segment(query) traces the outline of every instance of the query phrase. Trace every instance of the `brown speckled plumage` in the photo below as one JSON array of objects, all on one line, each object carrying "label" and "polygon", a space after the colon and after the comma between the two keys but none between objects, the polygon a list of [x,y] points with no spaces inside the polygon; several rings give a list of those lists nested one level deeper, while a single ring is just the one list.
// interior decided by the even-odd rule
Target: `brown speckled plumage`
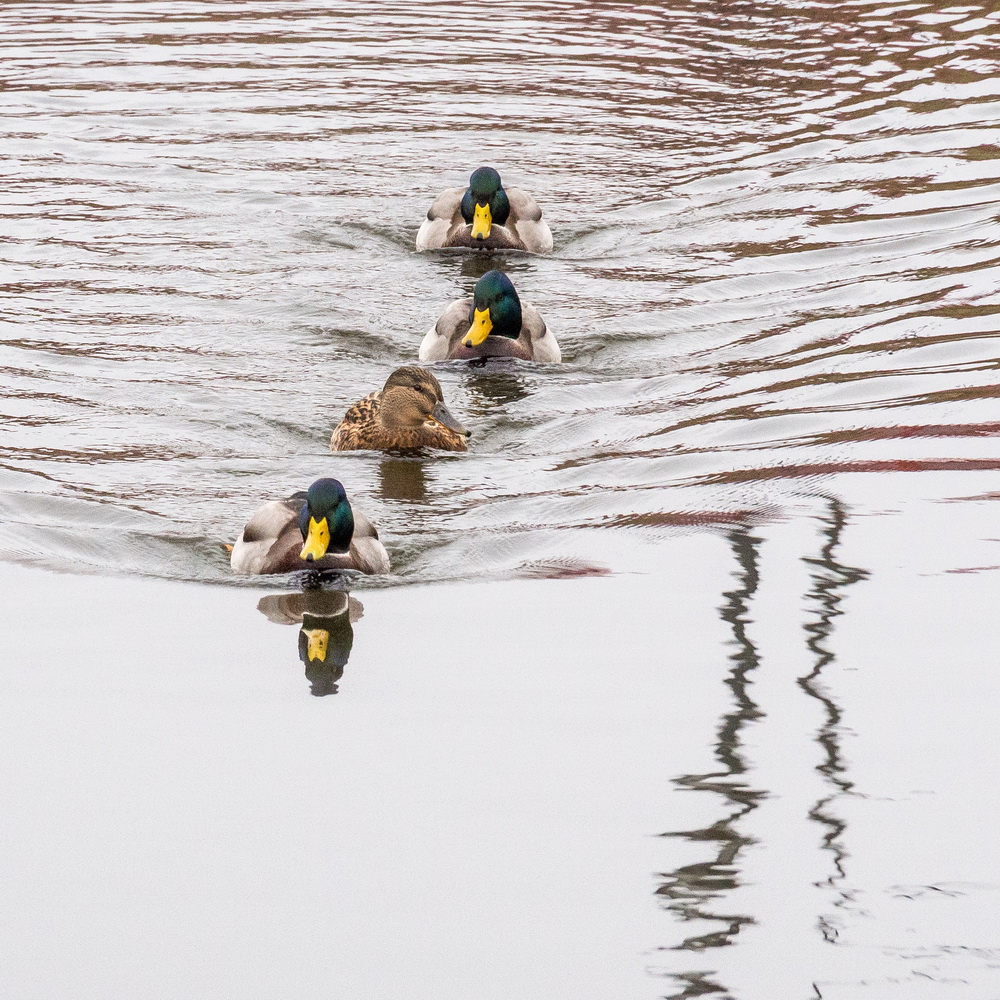
[{"label": "brown speckled plumage", "polygon": [[406,451],[430,448],[453,451],[467,451],[468,431],[447,428],[431,414],[442,414],[454,421],[444,404],[440,384],[430,372],[416,366],[408,366],[393,373],[383,389],[371,393],[351,406],[331,435],[330,448],[335,451],[361,450]]},{"label": "brown speckled plumage", "polygon": [[413,450],[425,447],[456,451],[467,451],[466,437],[439,425],[427,426],[386,428],[379,420],[383,390],[378,390],[368,395],[351,406],[331,436],[330,446],[333,451],[362,450]]}]

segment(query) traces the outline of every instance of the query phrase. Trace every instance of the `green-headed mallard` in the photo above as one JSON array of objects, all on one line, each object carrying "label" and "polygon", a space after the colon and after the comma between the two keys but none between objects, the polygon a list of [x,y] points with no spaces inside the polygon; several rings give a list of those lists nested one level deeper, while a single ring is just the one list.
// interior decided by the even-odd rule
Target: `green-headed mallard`
[{"label": "green-headed mallard", "polygon": [[380,574],[389,572],[390,566],[388,555],[374,524],[360,512],[352,508],[342,484],[337,479],[318,479],[304,492],[296,493],[286,499],[267,503],[252,516],[234,545],[231,556],[231,567],[236,573],[251,574],[283,573],[299,570],[357,570],[363,573]]},{"label": "green-headed mallard", "polygon": [[527,303],[522,304],[512,283],[506,275],[496,270],[490,270],[475,285],[473,297],[454,301],[444,311],[433,328],[424,336],[418,355],[421,361],[437,361],[449,358],[506,357],[543,362],[558,362],[562,360],[559,345],[536,309]]},{"label": "green-headed mallard", "polygon": [[455,451],[466,451],[469,433],[454,417],[445,405],[440,384],[432,373],[417,366],[408,366],[397,369],[389,376],[383,388],[370,394],[351,406],[333,432],[330,441],[330,448],[335,451],[358,450],[414,450],[426,447]]},{"label": "green-headed mallard", "polygon": [[417,235],[415,247],[419,250],[458,247],[494,250],[513,249],[541,253],[551,252],[553,244],[551,232],[534,197],[521,189],[504,189],[498,172],[491,167],[480,167],[471,174],[469,187],[464,190],[458,188],[446,190],[435,199]]}]

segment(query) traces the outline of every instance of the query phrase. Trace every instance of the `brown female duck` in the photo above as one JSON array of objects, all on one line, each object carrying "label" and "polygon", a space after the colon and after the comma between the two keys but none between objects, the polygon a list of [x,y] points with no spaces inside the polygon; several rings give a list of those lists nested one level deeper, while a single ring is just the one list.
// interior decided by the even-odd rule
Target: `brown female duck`
[{"label": "brown female duck", "polygon": [[416,366],[405,366],[392,373],[381,390],[372,393],[352,405],[333,432],[330,441],[330,448],[335,451],[359,450],[408,451],[426,447],[454,451],[467,451],[470,433],[458,422],[445,405],[440,384],[431,372]]}]

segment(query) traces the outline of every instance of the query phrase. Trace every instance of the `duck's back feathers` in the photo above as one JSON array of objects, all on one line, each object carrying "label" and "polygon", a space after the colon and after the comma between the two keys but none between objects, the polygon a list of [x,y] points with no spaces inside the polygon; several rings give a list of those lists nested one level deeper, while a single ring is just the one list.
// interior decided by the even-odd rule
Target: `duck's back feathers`
[{"label": "duck's back feathers", "polygon": [[446,246],[450,232],[466,225],[461,213],[461,205],[464,189],[446,189],[434,201],[427,213],[427,217],[419,229],[416,241],[416,249],[421,250],[434,249]]},{"label": "duck's back feathers", "polygon": [[261,507],[250,519],[234,544],[231,556],[231,567],[236,573],[252,574],[285,572],[295,568],[292,564],[299,561],[298,556],[303,544],[298,522],[299,513],[305,503],[305,494],[301,493],[284,500],[270,502]]},{"label": "duck's back feathers", "polygon": [[536,308],[527,303],[521,302],[522,324],[519,338],[490,335],[479,345],[465,348],[462,343],[469,330],[469,317],[473,302],[472,297],[454,301],[448,305],[433,328],[423,337],[418,356],[421,361],[438,361],[448,359],[466,359],[488,357],[503,357],[542,362],[561,362],[561,353],[558,343]]},{"label": "duck's back feathers", "polygon": [[376,446],[363,443],[367,434],[370,438],[371,429],[378,429],[378,413],[382,392],[378,390],[369,394],[349,407],[341,421],[331,434],[330,447],[333,451],[356,450]]},{"label": "duck's back feathers", "polygon": [[523,305],[522,334],[531,346],[531,360],[543,363],[561,363],[561,350],[553,333],[549,330],[537,309],[530,305]]},{"label": "duck's back feathers", "polygon": [[472,297],[451,302],[422,340],[418,353],[419,361],[434,362],[445,360],[452,356],[451,351],[460,341],[456,340],[469,331],[469,312],[472,302]]},{"label": "duck's back feathers", "polygon": [[390,570],[390,564],[387,552],[379,537],[376,526],[360,511],[354,508],[355,529],[349,554],[353,568],[367,574],[387,574]]},{"label": "duck's back feathers", "polygon": [[512,188],[507,190],[511,208],[507,227],[513,230],[516,239],[525,249],[535,253],[549,253],[553,247],[553,239],[548,224],[542,219],[542,211],[534,197],[522,189]]}]

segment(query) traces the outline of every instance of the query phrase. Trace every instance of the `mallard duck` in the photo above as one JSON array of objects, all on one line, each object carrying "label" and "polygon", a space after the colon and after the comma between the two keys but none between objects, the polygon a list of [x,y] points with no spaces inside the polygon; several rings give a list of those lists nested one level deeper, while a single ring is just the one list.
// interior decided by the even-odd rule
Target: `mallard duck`
[{"label": "mallard duck", "polygon": [[527,303],[522,304],[510,279],[500,271],[490,270],[475,285],[473,297],[454,301],[444,311],[433,328],[424,336],[418,355],[421,361],[437,361],[449,358],[506,357],[543,362],[558,362],[562,360],[559,345],[536,309]]},{"label": "mallard duck", "polygon": [[388,555],[374,524],[359,511],[352,508],[343,486],[338,480],[324,478],[314,482],[306,492],[298,492],[285,499],[267,503],[253,515],[234,544],[231,555],[231,565],[234,572],[246,574],[269,574],[305,570],[357,570],[363,573],[378,574],[389,572],[390,566]]},{"label": "mallard duck", "polygon": [[553,244],[551,232],[534,197],[521,189],[504,189],[498,172],[493,167],[480,167],[472,173],[468,189],[447,189],[435,199],[417,234],[416,246],[418,250],[458,247],[485,249],[512,249],[541,253],[551,252]]},{"label": "mallard duck", "polygon": [[445,405],[440,384],[431,372],[416,366],[407,366],[398,369],[389,376],[383,388],[370,394],[352,405],[331,435],[330,448],[335,451],[371,449],[408,451],[426,447],[455,451],[467,451],[470,433],[458,422]]}]

